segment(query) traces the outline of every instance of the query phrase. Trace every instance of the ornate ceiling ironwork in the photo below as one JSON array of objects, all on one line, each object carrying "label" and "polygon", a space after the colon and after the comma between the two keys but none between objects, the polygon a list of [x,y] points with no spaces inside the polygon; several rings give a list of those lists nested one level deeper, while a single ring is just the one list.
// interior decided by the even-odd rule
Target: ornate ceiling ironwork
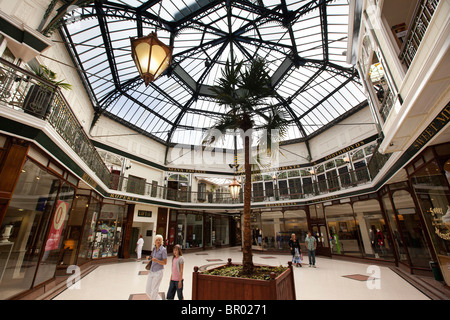
[{"label": "ornate ceiling ironwork", "polygon": [[[347,0],[239,0],[235,1],[199,0],[166,0],[160,1],[112,0],[108,1],[82,1],[65,16],[59,32],[66,40],[67,46],[83,73],[86,86],[90,92],[96,113],[92,126],[101,115],[109,117],[168,146],[176,144],[200,144],[203,132],[212,126],[219,115],[227,111],[226,107],[214,104],[209,88],[220,75],[226,60],[231,57],[248,62],[259,56],[268,61],[272,83],[280,97],[278,102],[286,108],[291,126],[286,140],[306,141],[343,118],[363,108],[367,103],[355,69],[346,63],[349,6]],[[161,40],[174,48],[171,65],[164,75],[146,87],[140,77],[131,57],[129,38],[148,34],[156,29]],[[224,141],[224,147],[233,148],[233,138]]]}]

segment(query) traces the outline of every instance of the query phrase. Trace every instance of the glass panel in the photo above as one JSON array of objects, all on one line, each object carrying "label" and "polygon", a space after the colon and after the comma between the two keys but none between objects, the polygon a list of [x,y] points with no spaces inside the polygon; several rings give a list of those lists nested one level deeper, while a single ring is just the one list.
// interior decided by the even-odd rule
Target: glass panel
[{"label": "glass panel", "polygon": [[264,201],[264,194],[263,183],[253,183],[253,201],[257,202],[260,201]]},{"label": "glass panel", "polygon": [[205,246],[211,247],[212,245],[212,218],[210,215],[206,215],[205,228]]},{"label": "glass panel", "polygon": [[283,181],[278,181],[279,188],[279,192],[280,196],[284,196],[289,194],[289,192],[288,185],[286,180],[281,180]]},{"label": "glass panel", "polygon": [[78,264],[89,261],[92,257],[93,248],[95,232],[95,229],[99,212],[100,212],[101,205],[99,201],[91,196],[86,218],[81,243],[78,259]]},{"label": "glass panel", "polygon": [[55,211],[50,225],[50,229],[45,246],[45,250],[36,277],[35,286],[53,277],[55,272],[56,266],[60,263],[60,254],[62,247],[63,234],[69,217],[69,212],[71,215],[71,208],[75,190],[74,188],[68,185],[62,185],[60,193],[56,205]]},{"label": "glass panel", "polygon": [[382,197],[382,202],[392,231],[393,235],[393,243],[397,248],[398,254],[399,252],[399,257],[400,261],[407,262],[407,257],[402,239],[401,235],[399,231],[397,223],[395,218],[395,214],[390,201],[389,196],[390,195],[386,194]]},{"label": "glass panel", "polygon": [[188,214],[186,224],[186,239],[185,248],[189,248],[202,247],[203,245],[203,218],[201,214]]},{"label": "glass panel", "polygon": [[353,215],[353,211],[350,204],[346,204],[342,205],[336,205],[325,207],[325,213],[331,240],[331,252],[334,254],[342,254],[356,256],[361,256],[361,246],[359,234],[359,226]]},{"label": "glass panel", "polygon": [[288,211],[284,212],[284,220],[282,219],[280,220],[279,231],[277,231],[276,241],[276,245],[278,249],[288,249],[288,242],[290,238],[292,233],[296,233],[296,237],[299,241],[303,252],[307,252],[304,244],[305,240],[308,230],[308,225],[306,213],[304,210],[298,210],[294,211]]},{"label": "glass panel", "polygon": [[273,199],[274,196],[273,183],[271,180],[270,182],[266,182],[264,183],[265,187],[265,193],[267,198],[272,198],[267,200],[273,200],[271,201],[275,200]]},{"label": "glass panel", "polygon": [[288,180],[290,197],[292,199],[297,199],[302,197],[301,183],[301,179],[299,178],[296,178]]},{"label": "glass panel", "polygon": [[216,246],[219,247],[222,245],[228,245],[229,243],[229,217],[223,216],[215,216],[213,220],[213,226],[215,233],[216,242],[215,243]]},{"label": "glass panel", "polygon": [[450,256],[450,204],[448,199],[450,199],[450,192],[446,182],[445,176],[441,174],[436,162],[434,161],[426,165],[426,167],[415,173],[411,179],[412,185],[421,209],[430,235],[437,254],[445,256]]},{"label": "glass panel", "polygon": [[186,230],[187,218],[185,214],[178,214],[177,219],[177,229],[176,244],[179,244],[183,249],[186,248]]},{"label": "glass panel", "polygon": [[279,231],[280,225],[280,221],[282,221],[282,212],[263,212],[261,215],[261,226],[262,230],[263,238],[262,237],[263,248],[272,250],[276,249],[276,231]]},{"label": "glass panel", "polygon": [[353,207],[358,223],[360,227],[361,237],[363,244],[363,251],[365,256],[370,257],[392,260],[394,259],[392,244],[392,239],[389,238],[389,234],[386,223],[381,212],[378,201],[374,200],[370,200],[368,201],[362,201],[354,203]]},{"label": "glass panel", "polygon": [[88,206],[89,200],[89,196],[83,195],[77,195],[74,202],[69,218],[67,226],[67,231],[64,240],[64,249],[61,254],[60,264],[65,265],[72,265],[76,264],[77,259],[76,255],[80,242],[83,229],[83,222],[84,216]]},{"label": "glass panel", "polygon": [[326,176],[327,174],[328,187],[330,192],[334,191],[339,190],[339,185],[337,177],[337,173],[336,170],[329,170],[331,171],[327,171]]},{"label": "glass panel", "polygon": [[307,195],[311,195],[315,192],[313,192],[312,178],[304,178],[302,179],[303,183],[304,194]]},{"label": "glass panel", "polygon": [[95,239],[92,257],[94,259],[98,258],[113,257],[117,256],[121,240],[122,222],[124,211],[125,211],[123,206],[111,204],[104,204],[100,213],[96,228]]},{"label": "glass panel", "polygon": [[256,250],[257,249],[262,249],[262,240],[261,219],[261,213],[257,212],[252,212],[251,215],[251,220],[252,240],[252,246],[254,246]]},{"label": "glass panel", "polygon": [[412,265],[422,267],[429,268],[429,262],[431,259],[427,244],[424,238],[424,234],[418,213],[415,208],[413,200],[410,194],[406,191],[396,191],[393,195],[394,204],[398,214],[399,226],[400,229],[411,259]]},{"label": "glass panel", "polygon": [[[31,288],[41,252],[45,249],[45,237],[59,185],[59,180],[52,176],[32,162],[27,160],[23,167],[22,173],[19,178],[12,198],[2,223],[0,230],[3,239],[0,244],[0,299],[6,299],[20,292]],[[55,264],[52,264],[52,272],[55,272]]]}]

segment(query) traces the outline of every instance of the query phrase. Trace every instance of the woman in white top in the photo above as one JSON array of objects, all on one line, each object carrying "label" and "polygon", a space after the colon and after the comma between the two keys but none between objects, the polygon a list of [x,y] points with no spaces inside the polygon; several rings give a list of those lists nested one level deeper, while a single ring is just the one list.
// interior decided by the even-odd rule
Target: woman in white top
[{"label": "woman in white top", "polygon": [[137,255],[137,260],[140,261],[141,259],[142,254],[142,250],[144,243],[143,237],[144,236],[140,235],[138,240],[137,243],[136,251]]}]

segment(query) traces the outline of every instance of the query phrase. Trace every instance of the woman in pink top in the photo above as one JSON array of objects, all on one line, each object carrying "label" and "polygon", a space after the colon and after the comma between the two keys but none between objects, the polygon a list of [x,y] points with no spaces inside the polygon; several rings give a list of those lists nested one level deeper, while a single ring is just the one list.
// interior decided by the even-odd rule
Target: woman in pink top
[{"label": "woman in pink top", "polygon": [[172,272],[170,283],[167,295],[167,300],[173,300],[176,292],[179,300],[183,300],[183,276],[184,262],[184,258],[182,255],[181,245],[176,244],[173,249]]}]

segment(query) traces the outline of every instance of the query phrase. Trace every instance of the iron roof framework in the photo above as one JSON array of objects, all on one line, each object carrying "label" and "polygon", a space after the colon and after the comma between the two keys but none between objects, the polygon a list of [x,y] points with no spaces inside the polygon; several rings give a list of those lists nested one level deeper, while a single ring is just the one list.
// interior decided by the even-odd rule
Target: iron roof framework
[{"label": "iron roof framework", "polygon": [[[345,63],[347,44],[349,5],[347,0],[238,0],[234,1],[200,0],[154,0],[150,1],[130,0],[113,0],[109,1],[82,1],[65,15],[60,31],[82,73],[93,102],[95,113],[92,127],[102,114],[170,147],[176,144],[199,145],[203,134],[227,108],[215,104],[209,89],[221,75],[221,70],[229,57],[249,62],[257,57],[263,57],[268,63],[273,86],[279,94],[278,103],[284,106],[289,116],[290,128],[286,140],[307,142],[315,135],[363,107],[367,104],[356,70]],[[162,41],[174,48],[171,66],[163,75],[146,88],[131,58],[130,37],[146,35],[155,30]],[[223,140],[223,147],[233,147],[233,137]],[[67,10],[68,4],[59,11]]]}]

